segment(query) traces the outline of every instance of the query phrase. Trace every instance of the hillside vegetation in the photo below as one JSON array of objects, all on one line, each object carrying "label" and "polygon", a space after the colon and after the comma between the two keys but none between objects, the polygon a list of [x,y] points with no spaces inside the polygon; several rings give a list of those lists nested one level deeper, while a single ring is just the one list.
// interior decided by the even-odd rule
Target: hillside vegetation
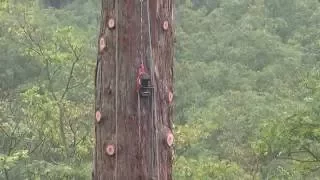
[{"label": "hillside vegetation", "polygon": [[[320,3],[316,0],[176,0],[175,99],[175,145],[174,180],[281,180],[288,179],[315,180],[320,179]],[[9,180],[87,180],[91,178],[92,163],[94,102],[94,72],[96,60],[100,10],[100,0],[1,0],[0,5],[0,179]]]}]

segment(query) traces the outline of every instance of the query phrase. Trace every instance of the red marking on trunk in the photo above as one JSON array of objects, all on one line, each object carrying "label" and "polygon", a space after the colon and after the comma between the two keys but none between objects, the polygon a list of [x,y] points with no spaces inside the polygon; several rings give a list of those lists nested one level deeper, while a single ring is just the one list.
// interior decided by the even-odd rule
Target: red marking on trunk
[{"label": "red marking on trunk", "polygon": [[140,66],[138,70],[137,77],[136,88],[137,92],[138,92],[141,86],[141,76],[146,73],[145,68],[143,64],[140,64]]}]

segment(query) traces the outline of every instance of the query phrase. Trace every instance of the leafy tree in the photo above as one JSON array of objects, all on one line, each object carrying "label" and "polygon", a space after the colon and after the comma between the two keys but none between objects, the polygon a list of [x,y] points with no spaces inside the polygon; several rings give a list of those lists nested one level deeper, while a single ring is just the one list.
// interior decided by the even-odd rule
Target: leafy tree
[{"label": "leafy tree", "polygon": [[[319,58],[319,25],[320,15],[319,2],[315,0],[231,0],[227,1],[215,0],[176,0],[176,34],[175,93],[175,124],[176,148],[174,172],[175,179],[291,179],[319,179],[320,174],[319,127]],[[96,51],[97,31],[100,12],[98,0],[62,1],[38,0],[1,1],[0,8],[0,179],[90,179],[92,155],[92,145],[93,79]]]}]

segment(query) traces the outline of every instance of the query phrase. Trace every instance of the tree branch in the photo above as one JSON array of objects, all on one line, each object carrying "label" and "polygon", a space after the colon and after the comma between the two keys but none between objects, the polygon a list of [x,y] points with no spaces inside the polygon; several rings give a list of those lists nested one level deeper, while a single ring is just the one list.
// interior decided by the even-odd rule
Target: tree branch
[{"label": "tree branch", "polygon": [[0,129],[7,137],[11,137],[10,136],[0,124]]},{"label": "tree branch", "polygon": [[29,48],[38,54],[38,55],[43,57],[45,61],[46,73],[47,78],[49,82],[49,88],[48,88],[53,98],[57,101],[57,98],[53,90],[52,85],[52,77],[50,73],[49,62],[50,61],[52,61],[52,58],[48,55],[47,57],[44,53],[43,48],[39,42],[34,40],[34,38],[32,36],[31,32],[28,31],[24,26],[20,24],[20,26],[22,29],[25,35],[25,37],[31,41],[31,46],[35,46],[38,50],[33,49],[35,48],[27,47]]},{"label": "tree branch", "polygon": [[305,163],[309,163],[320,162],[317,160],[306,160],[298,159],[290,157],[277,157],[277,159],[288,160],[289,160]]},{"label": "tree branch", "polygon": [[310,149],[305,146],[303,146],[303,149],[307,151],[315,160],[319,162],[320,161],[318,156],[315,155]]},{"label": "tree branch", "polygon": [[75,60],[72,64],[71,69],[69,73],[67,84],[65,89],[62,95],[60,100],[62,100],[65,96],[69,89],[72,77],[73,77],[74,69],[76,64],[80,59],[80,58],[76,52],[74,48],[68,40],[68,44],[75,58]]}]

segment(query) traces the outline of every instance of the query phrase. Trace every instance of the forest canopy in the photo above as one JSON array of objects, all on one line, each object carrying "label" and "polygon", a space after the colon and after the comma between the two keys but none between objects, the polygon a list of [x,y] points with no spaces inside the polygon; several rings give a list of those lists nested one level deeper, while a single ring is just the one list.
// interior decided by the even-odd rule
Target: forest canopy
[{"label": "forest canopy", "polygon": [[[176,35],[175,52],[175,110],[174,129],[175,137],[174,180],[182,180],[241,179],[246,180],[279,179],[320,179],[320,4],[317,0],[176,0],[175,21]],[[91,178],[92,164],[94,97],[94,77],[97,54],[97,45],[100,15],[100,0],[1,0],[0,5],[0,179],[11,180],[33,179],[38,180],[46,179],[62,180],[81,179],[86,180]]]}]

